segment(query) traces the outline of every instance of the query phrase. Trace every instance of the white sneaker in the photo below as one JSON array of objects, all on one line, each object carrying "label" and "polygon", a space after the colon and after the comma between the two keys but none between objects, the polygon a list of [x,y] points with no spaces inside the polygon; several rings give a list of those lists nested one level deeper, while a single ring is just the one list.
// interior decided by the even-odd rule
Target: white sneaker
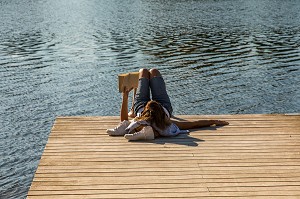
[{"label": "white sneaker", "polygon": [[110,136],[122,136],[126,134],[128,132],[125,129],[129,126],[130,122],[126,120],[122,121],[124,122],[120,122],[118,126],[113,129],[107,129],[106,133],[107,132]]},{"label": "white sneaker", "polygon": [[133,134],[125,134],[124,137],[129,140],[153,140],[154,138],[154,132],[151,126],[147,126],[145,127],[140,131]]}]

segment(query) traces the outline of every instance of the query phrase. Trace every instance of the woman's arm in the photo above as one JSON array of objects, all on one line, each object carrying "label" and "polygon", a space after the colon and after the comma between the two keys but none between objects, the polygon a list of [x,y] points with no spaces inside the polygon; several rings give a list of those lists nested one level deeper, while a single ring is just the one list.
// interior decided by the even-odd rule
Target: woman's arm
[{"label": "woman's arm", "polygon": [[122,91],[122,101],[120,113],[120,118],[121,122],[125,120],[128,120],[128,97],[129,93],[132,89],[132,88],[128,90],[127,89],[125,86],[123,93]]},{"label": "woman's arm", "polygon": [[224,126],[229,124],[228,122],[219,120],[206,120],[188,121],[180,121],[172,120],[171,118],[171,122],[175,124],[180,128],[178,129],[185,130],[199,128],[204,127],[208,127],[213,125],[220,126]]},{"label": "woman's arm", "polygon": [[134,112],[134,102],[137,89],[136,87],[134,90],[132,101],[132,105],[128,114],[128,117],[133,118],[137,117],[136,116]]}]

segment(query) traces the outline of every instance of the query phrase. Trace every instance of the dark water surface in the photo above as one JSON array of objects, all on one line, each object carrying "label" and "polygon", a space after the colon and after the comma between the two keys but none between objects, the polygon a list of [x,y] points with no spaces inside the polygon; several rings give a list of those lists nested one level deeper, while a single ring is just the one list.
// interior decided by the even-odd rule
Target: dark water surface
[{"label": "dark water surface", "polygon": [[130,71],[136,71],[141,67],[160,69],[164,76],[174,108],[175,114],[235,114],[258,113],[300,113],[300,2],[296,0],[198,0],[190,1],[170,0],[108,1],[94,0],[0,0],[0,150],[0,198],[25,198],[46,142],[55,117],[61,115],[118,115],[121,97],[117,90],[117,74]]}]

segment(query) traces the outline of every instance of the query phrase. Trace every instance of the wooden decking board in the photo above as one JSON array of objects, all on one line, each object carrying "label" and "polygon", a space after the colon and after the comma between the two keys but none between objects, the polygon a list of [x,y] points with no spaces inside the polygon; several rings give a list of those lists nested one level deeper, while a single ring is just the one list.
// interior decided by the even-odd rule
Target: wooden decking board
[{"label": "wooden decking board", "polygon": [[191,120],[216,118],[229,121],[231,125],[219,128],[213,127],[193,130],[189,135],[182,135],[172,138],[161,138],[153,141],[139,142],[129,142],[121,137],[111,137],[106,134],[106,129],[117,125],[119,117],[115,116],[63,117],[58,117],[54,124],[27,197],[28,199],[77,198],[217,198],[300,198],[300,115],[286,115],[282,114],[266,115],[255,114],[253,115],[203,115],[177,116],[183,119]]}]

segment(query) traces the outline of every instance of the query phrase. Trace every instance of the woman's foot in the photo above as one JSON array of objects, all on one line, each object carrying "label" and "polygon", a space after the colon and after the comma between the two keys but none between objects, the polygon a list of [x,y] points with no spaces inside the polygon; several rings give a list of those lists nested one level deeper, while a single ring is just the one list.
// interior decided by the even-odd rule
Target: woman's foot
[{"label": "woman's foot", "polygon": [[107,132],[110,136],[122,136],[126,134],[128,132],[125,129],[129,126],[130,122],[127,120],[123,120],[125,121],[120,122],[118,126],[113,129],[107,129],[106,133]]},{"label": "woman's foot", "polygon": [[130,141],[135,140],[153,140],[154,138],[154,132],[151,126],[148,126],[144,127],[141,131],[131,134],[125,134],[124,137]]}]

